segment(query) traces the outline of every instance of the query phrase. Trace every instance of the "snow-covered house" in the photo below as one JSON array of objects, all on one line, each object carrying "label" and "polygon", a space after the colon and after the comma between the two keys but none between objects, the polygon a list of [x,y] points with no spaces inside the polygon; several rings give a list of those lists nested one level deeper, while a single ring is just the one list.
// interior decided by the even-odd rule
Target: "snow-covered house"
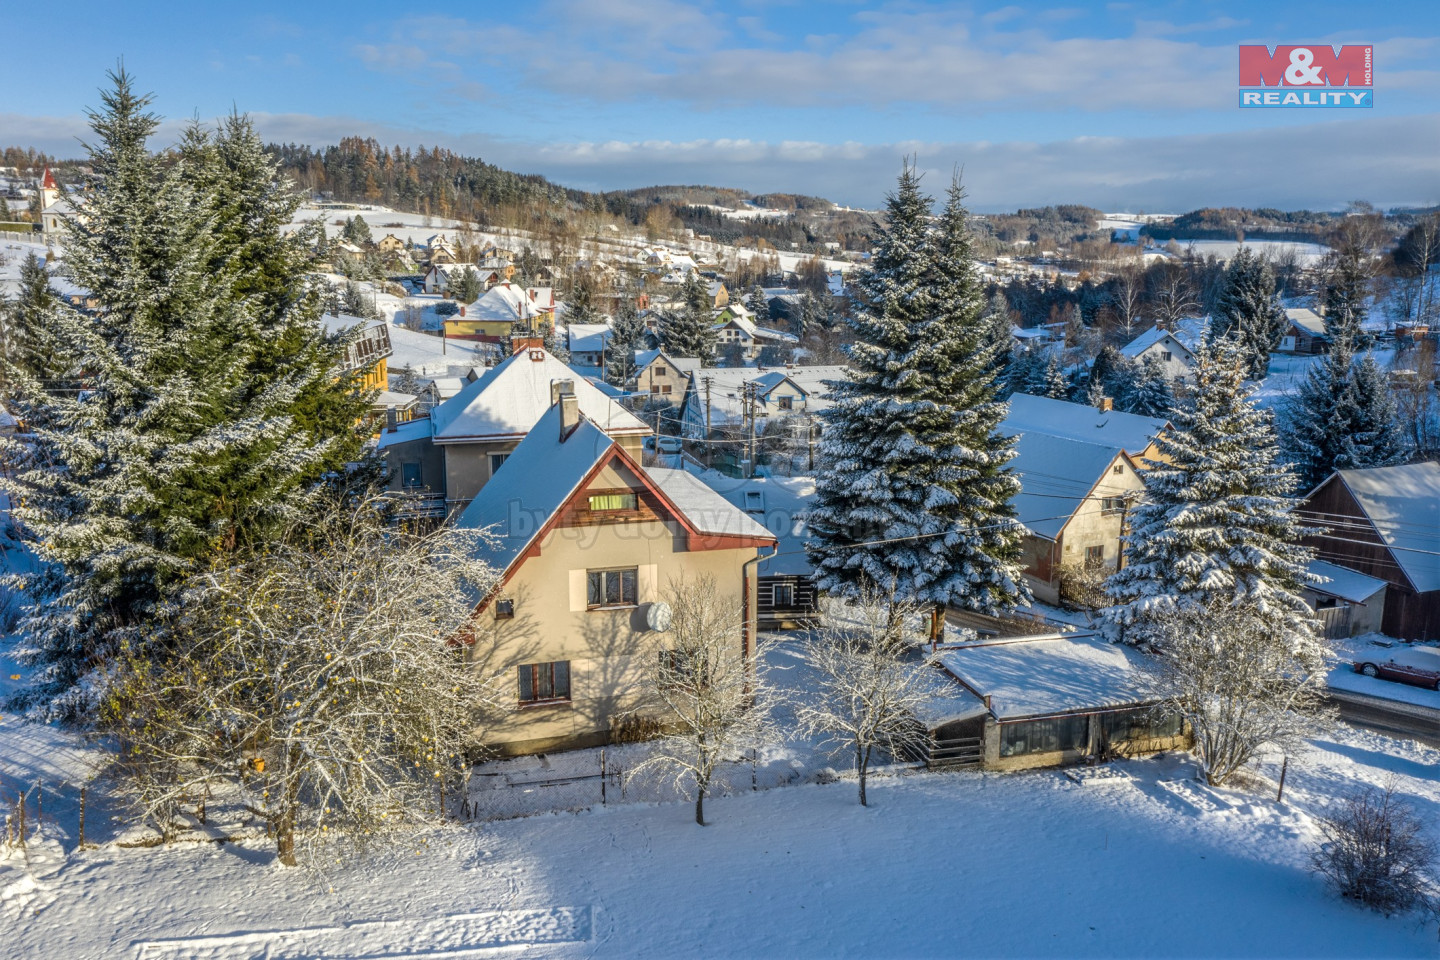
[{"label": "snow-covered house", "polygon": [[393,352],[390,326],[383,321],[350,316],[325,314],[321,319],[321,327],[331,336],[342,333],[351,334],[352,338],[346,347],[339,373],[358,375],[359,387],[364,390],[387,390],[389,360]]},{"label": "snow-covered house", "polygon": [[597,367],[602,364],[606,344],[613,332],[608,322],[596,324],[568,324],[565,329],[565,340],[571,363],[576,366]]},{"label": "snow-covered house", "polygon": [[715,471],[706,471],[699,478],[733,505],[761,523],[777,538],[777,549],[757,565],[757,609],[761,629],[794,629],[812,624],[819,613],[813,567],[805,550],[808,533],[803,517],[815,494],[815,480],[811,477],[737,479]]},{"label": "snow-covered house", "polygon": [[459,258],[455,249],[446,238],[444,234],[439,234],[429,237],[426,243],[429,264],[455,264]]},{"label": "snow-covered house", "polygon": [[1167,420],[1113,410],[1102,411],[1092,406],[1057,399],[1016,393],[1009,399],[1009,411],[1001,426],[1001,433],[1036,433],[1117,447],[1129,454],[1139,469],[1146,469],[1146,460],[1164,460],[1155,441],[1170,426]]},{"label": "snow-covered house", "polygon": [[419,485],[435,493],[443,492],[452,509],[467,503],[482,489],[553,402],[553,394],[566,383],[589,421],[605,431],[639,460],[642,440],[652,432],[649,427],[544,349],[539,341],[519,340],[514,354],[434,409],[426,422],[429,431],[407,438],[405,449],[389,450],[398,440],[383,445],[393,478],[404,478],[407,463],[421,463],[421,448],[428,444],[440,450],[440,474],[434,475],[412,465],[410,472],[422,470]]},{"label": "snow-covered house", "polygon": [[[498,343],[510,336],[513,329],[518,325],[536,331],[546,312],[534,300],[530,291],[508,281],[496,284],[479,296],[474,302],[461,306],[459,312],[444,319],[446,337]],[[550,308],[553,314],[553,299]]]},{"label": "snow-covered house", "polygon": [[489,529],[495,538],[480,547],[481,556],[500,572],[500,584],[479,602],[466,641],[468,659],[489,675],[509,675],[512,702],[476,716],[477,728],[487,746],[509,756],[605,744],[640,701],[653,661],[665,647],[658,611],[670,583],[711,577],[740,627],[733,654],[748,658],[756,632],[756,587],[749,569],[761,549],[774,550],[775,537],[688,472],[642,467],[639,458],[588,417],[576,395],[559,393],[491,481],[457,518],[459,528]]},{"label": "snow-covered house", "polygon": [[931,763],[951,765],[968,761],[989,769],[1012,770],[1072,764],[1086,760],[1138,755],[1188,746],[1190,734],[1179,714],[1156,714],[1149,692],[1154,670],[1146,655],[1089,633],[1015,638],[945,646],[936,651],[939,664],[961,689],[939,697],[927,710],[939,719],[929,723]]},{"label": "snow-covered house", "polygon": [[707,429],[741,425],[746,415],[747,383],[754,394],[754,414],[758,424],[768,418],[814,415],[829,406],[827,381],[844,379],[846,367],[838,365],[821,365],[809,366],[790,365],[776,368],[698,368],[691,374],[687,385],[682,416],[686,435],[696,438],[704,437]]},{"label": "snow-covered house", "polygon": [[376,243],[377,251],[382,255],[396,254],[405,250],[405,243],[392,233],[388,233]]},{"label": "snow-covered house", "polygon": [[1120,349],[1121,353],[1137,363],[1143,363],[1148,358],[1153,357],[1159,361],[1166,376],[1174,381],[1191,377],[1194,367],[1194,352],[1173,333],[1157,326],[1141,334]]},{"label": "snow-covered house", "polygon": [[690,375],[701,367],[699,358],[674,358],[661,350],[655,349],[635,352],[635,361],[637,369],[635,387],[637,392],[660,397],[668,397],[678,404],[683,400]]},{"label": "snow-covered house", "polygon": [[1440,640],[1440,463],[1432,461],[1398,466],[1336,471],[1306,496],[1296,515],[1325,532],[1308,536],[1304,542],[1315,549],[1320,558],[1341,567],[1386,582],[1381,629],[1388,636],[1404,639]]},{"label": "snow-covered house", "polygon": [[1022,486],[1013,502],[1018,519],[1027,528],[1022,543],[1022,565],[1034,596],[1047,603],[1058,603],[1066,576],[1088,568],[1114,570],[1120,562],[1126,512],[1145,487],[1131,457],[1123,447],[1018,429],[1007,422],[1001,426],[1002,432],[1016,435],[1016,455],[1008,465]]},{"label": "snow-covered house", "polygon": [[1311,355],[1325,352],[1328,348],[1329,337],[1325,327],[1324,319],[1309,309],[1303,308],[1289,308],[1285,310],[1287,326],[1277,349],[1280,352]]}]

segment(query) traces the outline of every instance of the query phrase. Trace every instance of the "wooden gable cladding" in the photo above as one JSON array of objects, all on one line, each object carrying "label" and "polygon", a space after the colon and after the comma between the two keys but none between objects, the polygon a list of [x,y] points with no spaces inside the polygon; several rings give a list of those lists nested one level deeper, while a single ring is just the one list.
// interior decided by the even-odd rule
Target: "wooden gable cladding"
[{"label": "wooden gable cladding", "polygon": [[1306,522],[1325,531],[1302,538],[1302,544],[1313,548],[1320,559],[1339,564],[1402,588],[1411,589],[1412,585],[1365,513],[1337,473],[1323,482],[1295,512]]},{"label": "wooden gable cladding", "polygon": [[[596,486],[581,489],[560,511],[556,526],[566,528],[583,527],[619,523],[662,522],[674,519],[668,512],[668,507],[651,491],[643,488]],[[591,510],[590,502],[591,497],[633,493],[638,500],[635,510]]]}]

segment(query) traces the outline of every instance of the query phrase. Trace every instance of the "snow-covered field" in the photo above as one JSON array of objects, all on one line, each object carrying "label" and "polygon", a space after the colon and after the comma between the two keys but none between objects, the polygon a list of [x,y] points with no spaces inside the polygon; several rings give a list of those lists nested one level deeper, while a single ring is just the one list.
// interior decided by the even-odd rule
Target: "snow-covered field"
[{"label": "snow-covered field", "polygon": [[1172,755],[1123,765],[1127,776],[1077,783],[1057,772],[999,775],[968,772],[889,777],[871,785],[872,808],[858,807],[852,782],[775,790],[717,800],[706,807],[712,825],[697,828],[684,804],[628,806],[434,830],[358,865],[339,865],[322,876],[278,868],[263,844],[191,845],[146,850],[105,848],[48,860],[31,875],[6,874],[7,957],[274,958],[365,956],[488,956],[494,947],[526,945],[546,957],[1131,956],[1255,957],[1434,956],[1436,931],[1407,918],[1386,919],[1333,898],[1306,866],[1315,812],[1340,790],[1393,775],[1424,819],[1440,822],[1440,752],[1349,730],[1316,741],[1313,750],[1291,762],[1284,803],[1275,803],[1273,789],[1211,790],[1192,781],[1189,762]]},{"label": "snow-covered field", "polygon": [[1183,249],[1191,250],[1197,257],[1215,256],[1222,260],[1227,260],[1234,256],[1241,246],[1249,247],[1252,251],[1272,257],[1294,253],[1301,266],[1315,267],[1329,250],[1325,245],[1316,243],[1264,240],[1247,240],[1243,242],[1220,240],[1178,240],[1177,244]]}]

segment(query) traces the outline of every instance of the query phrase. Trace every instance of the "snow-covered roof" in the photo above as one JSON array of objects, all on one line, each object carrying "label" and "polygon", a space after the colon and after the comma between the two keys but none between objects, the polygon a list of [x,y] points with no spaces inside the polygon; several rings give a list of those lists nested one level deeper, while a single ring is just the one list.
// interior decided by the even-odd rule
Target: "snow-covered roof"
[{"label": "snow-covered roof", "polygon": [[[784,379],[788,379],[807,395],[807,407],[813,413],[829,406],[827,381],[838,381],[846,378],[848,368],[842,365],[788,365],[784,367],[722,367],[698,368],[692,374],[692,384],[698,389],[704,377],[710,378],[710,395],[714,407],[713,414],[718,417],[739,416],[745,381],[758,381],[768,384],[763,390],[770,391]],[[705,391],[697,389],[694,395],[702,402]]]},{"label": "snow-covered roof", "polygon": [[[1119,447],[1081,441],[1037,432],[1021,432],[1016,435],[1015,455],[1008,466],[1020,481],[1022,490],[1013,499],[1018,518],[1033,534],[1054,540],[1112,464],[1124,451]],[[1014,427],[1002,427],[1007,431],[1013,431]]]},{"label": "snow-covered roof", "polygon": [[815,492],[815,480],[808,477],[735,479],[715,471],[707,471],[699,476],[710,488],[734,506],[745,511],[778,539],[778,549],[773,559],[762,560],[758,567],[760,575],[809,576],[813,571],[813,567],[803,548],[809,531],[802,518]]},{"label": "snow-covered roof", "polygon": [[436,426],[436,442],[512,438],[526,435],[552,405],[551,383],[560,380],[572,380],[581,413],[610,434],[649,434],[652,430],[634,415],[607,397],[572,369],[546,351],[525,349],[511,356],[432,411]]},{"label": "snow-covered roof", "polygon": [[573,352],[600,352],[613,332],[609,324],[603,323],[596,324],[569,324],[566,328],[569,350]]},{"label": "snow-covered roof", "polygon": [[679,358],[673,357],[659,349],[636,351],[635,360],[637,370],[642,370],[662,355],[675,368],[686,373],[690,373],[699,369],[701,361],[697,358]]},{"label": "snow-covered roof", "polygon": [[506,280],[493,286],[465,308],[465,316],[452,318],[463,321],[512,323],[517,320],[535,317],[540,313],[525,290]]},{"label": "snow-covered roof", "polygon": [[430,438],[432,432],[433,424],[429,418],[419,418],[397,424],[394,430],[387,429],[382,431],[376,443],[376,448],[381,450],[393,445]]},{"label": "snow-covered roof", "polygon": [[1329,562],[1317,559],[1310,562],[1307,568],[1310,574],[1324,579],[1325,582],[1309,585],[1311,590],[1354,603],[1364,603],[1387,585],[1385,581],[1345,568]]},{"label": "snow-covered roof", "polygon": [[772,534],[748,514],[736,507],[698,478],[684,470],[648,466],[646,472],[661,491],[700,533],[721,536],[772,538]]},{"label": "snow-covered roof", "polygon": [[[614,445],[614,441],[584,415],[574,430],[562,438],[559,405],[551,406],[457,519],[458,528],[489,529],[494,541],[481,547],[480,556],[501,571],[508,569]],[[641,468],[672,507],[700,534],[770,539],[769,531],[685,471],[656,468]]]},{"label": "snow-covered roof", "polygon": [[941,650],[937,655],[944,667],[982,697],[989,697],[990,711],[999,721],[1097,710],[1146,703],[1153,669],[1145,655],[1123,645],[1112,644],[1095,635],[1070,635],[1062,637],[1012,640],[959,646]]},{"label": "snow-covered roof", "polygon": [[1121,348],[1121,353],[1132,359],[1138,358],[1143,352],[1153,346],[1167,341],[1180,349],[1187,355],[1191,353],[1190,347],[1181,341],[1169,331],[1158,327],[1152,327]]},{"label": "snow-covered roof", "polygon": [[1323,318],[1306,308],[1286,308],[1285,313],[1290,323],[1303,330],[1311,336],[1324,338],[1328,336]]},{"label": "snow-covered roof", "polygon": [[494,540],[481,546],[479,556],[500,571],[507,570],[551,517],[561,507],[615,442],[585,417],[562,442],[560,426],[560,407],[557,403],[546,410],[526,436],[456,520],[456,526],[463,529],[488,529]]},{"label": "snow-covered roof", "polygon": [[1038,433],[1119,447],[1132,455],[1139,455],[1167,425],[1167,420],[1113,410],[1102,412],[1091,406],[1050,398],[1016,393],[1010,399],[1009,412],[1000,428],[1002,433]]},{"label": "snow-covered roof", "polygon": [[1394,559],[1417,592],[1440,590],[1440,463],[1431,461],[1414,464],[1337,472],[1392,553]]}]

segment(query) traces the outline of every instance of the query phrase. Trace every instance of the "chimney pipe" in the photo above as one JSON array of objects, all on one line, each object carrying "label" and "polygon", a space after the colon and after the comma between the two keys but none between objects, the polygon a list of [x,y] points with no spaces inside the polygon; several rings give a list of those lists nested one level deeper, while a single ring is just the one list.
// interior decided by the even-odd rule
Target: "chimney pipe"
[{"label": "chimney pipe", "polygon": [[395,407],[386,407],[386,426],[387,432],[393,433],[398,431],[398,413]]},{"label": "chimney pipe", "polygon": [[552,406],[559,402],[563,396],[574,396],[574,381],[567,379],[551,380],[551,404]]},{"label": "chimney pipe", "polygon": [[573,433],[579,423],[578,399],[572,392],[559,396],[560,416],[560,439],[562,443]]}]

